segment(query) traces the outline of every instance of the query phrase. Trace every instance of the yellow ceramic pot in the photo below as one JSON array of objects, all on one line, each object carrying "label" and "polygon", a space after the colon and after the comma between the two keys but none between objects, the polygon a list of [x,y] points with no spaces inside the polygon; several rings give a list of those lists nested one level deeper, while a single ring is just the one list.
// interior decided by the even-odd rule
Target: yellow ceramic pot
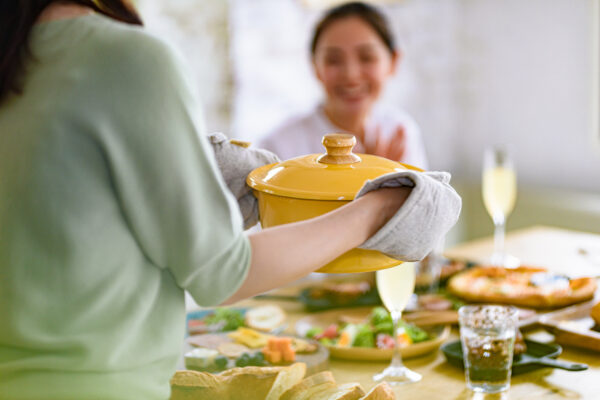
[{"label": "yellow ceramic pot", "polygon": [[[376,156],[363,154],[353,154],[352,149],[356,142],[354,135],[336,133],[325,135],[322,142],[328,152],[324,154],[314,154],[295,158],[279,163],[267,165],[256,169],[250,173],[247,179],[248,185],[254,189],[258,201],[261,225],[269,227],[304,220],[326,213],[351,201],[366,181],[387,173],[409,169],[421,170],[415,167]],[[392,267],[402,263],[375,251],[356,248],[342,255],[321,268],[318,272],[337,273],[364,272]]]}]

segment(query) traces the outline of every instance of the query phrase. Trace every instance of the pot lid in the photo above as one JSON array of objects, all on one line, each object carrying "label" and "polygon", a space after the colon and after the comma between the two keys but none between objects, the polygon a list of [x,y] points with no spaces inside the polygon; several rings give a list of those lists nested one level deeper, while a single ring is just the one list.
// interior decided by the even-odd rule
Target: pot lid
[{"label": "pot lid", "polygon": [[352,153],[352,149],[356,142],[354,135],[338,133],[333,133],[323,136],[322,142],[326,149],[326,154],[314,154],[298,157],[278,163],[260,167],[251,172],[247,179],[248,185],[256,190],[281,196],[305,199],[330,200],[353,200],[356,194],[366,181],[388,173],[410,169],[419,170],[418,168],[386,159],[378,156]]}]

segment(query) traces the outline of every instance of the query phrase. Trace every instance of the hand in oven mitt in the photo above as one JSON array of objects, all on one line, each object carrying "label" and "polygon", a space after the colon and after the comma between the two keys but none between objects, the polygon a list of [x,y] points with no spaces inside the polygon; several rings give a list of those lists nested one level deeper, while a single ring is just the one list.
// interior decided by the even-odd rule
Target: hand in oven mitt
[{"label": "hand in oven mitt", "polygon": [[376,250],[396,259],[406,261],[417,261],[423,259],[458,220],[461,208],[461,198],[449,184],[451,176],[446,172],[431,172],[403,171],[387,174],[366,182],[357,194],[356,199],[373,190],[392,187],[413,187],[409,196],[393,217],[377,232],[358,248]]},{"label": "hand in oven mitt", "polygon": [[246,229],[256,224],[259,218],[258,213],[258,205],[257,200],[254,196],[251,189],[246,183],[246,179],[249,173],[256,168],[268,164],[279,162],[279,158],[274,154],[264,149],[260,149],[248,148],[249,143],[230,140],[222,133],[215,133],[208,136],[209,141],[213,148],[219,168],[229,189],[237,199],[244,221],[244,228]]}]

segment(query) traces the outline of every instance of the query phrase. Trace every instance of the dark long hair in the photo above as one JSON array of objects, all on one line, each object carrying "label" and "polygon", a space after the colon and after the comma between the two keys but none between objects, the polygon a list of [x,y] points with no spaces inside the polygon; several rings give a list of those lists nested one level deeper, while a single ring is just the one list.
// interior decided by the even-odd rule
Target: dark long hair
[{"label": "dark long hair", "polygon": [[369,25],[377,34],[381,39],[391,54],[395,54],[396,46],[394,38],[386,18],[383,13],[373,6],[360,2],[351,2],[329,9],[314,29],[310,50],[314,57],[318,41],[323,31],[327,29],[331,24],[341,19],[351,17],[355,17],[359,18]]},{"label": "dark long hair", "polygon": [[[25,68],[25,64],[30,54],[28,43],[29,34],[34,23],[45,8],[57,0],[0,0],[0,101],[6,97],[10,92],[21,93],[20,77]],[[127,0],[69,0],[73,3],[83,5],[116,20],[132,24],[143,25],[141,19],[136,11]]]}]

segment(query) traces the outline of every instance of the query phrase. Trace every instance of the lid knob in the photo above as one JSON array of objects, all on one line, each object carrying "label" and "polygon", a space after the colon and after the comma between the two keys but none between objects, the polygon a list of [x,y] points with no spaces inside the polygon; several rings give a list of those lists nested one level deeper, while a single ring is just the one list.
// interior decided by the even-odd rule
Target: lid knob
[{"label": "lid knob", "polygon": [[355,135],[342,133],[331,133],[323,136],[322,143],[326,149],[326,154],[321,155],[317,160],[319,163],[330,164],[349,164],[356,163],[361,161],[360,157],[352,153],[352,149],[356,143]]}]

